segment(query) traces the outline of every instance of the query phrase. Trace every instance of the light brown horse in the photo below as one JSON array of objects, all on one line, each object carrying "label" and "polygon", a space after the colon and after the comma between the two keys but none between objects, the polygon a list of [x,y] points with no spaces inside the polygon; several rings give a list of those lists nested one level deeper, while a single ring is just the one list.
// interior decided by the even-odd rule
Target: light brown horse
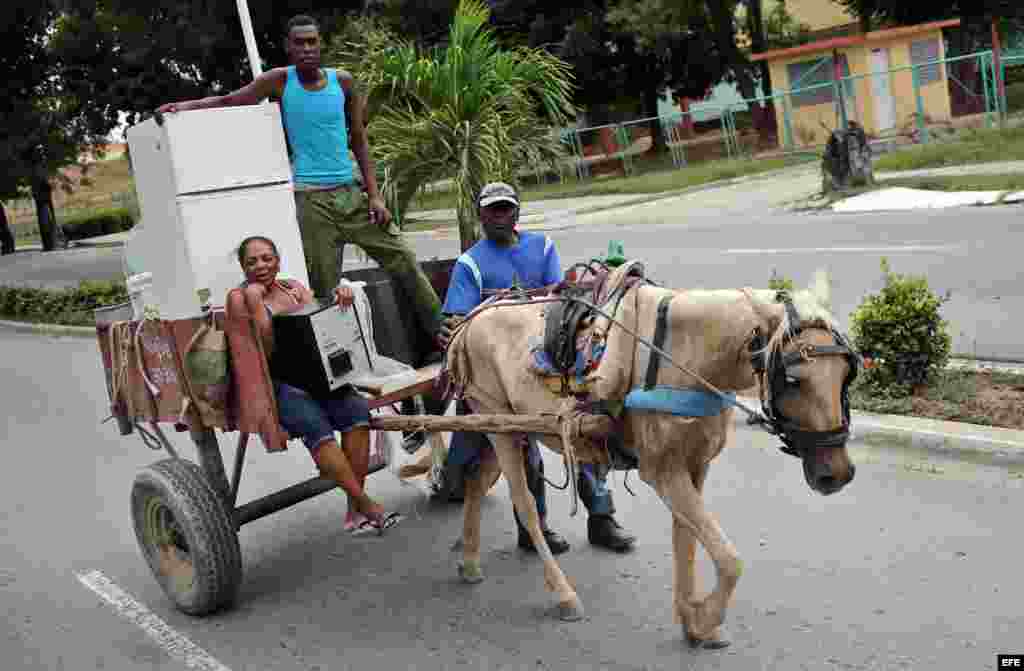
[{"label": "light brown horse", "polygon": [[[657,386],[704,389],[697,376],[722,391],[743,391],[763,380],[766,408],[794,454],[801,456],[807,485],[824,495],[835,493],[852,480],[855,470],[845,448],[849,418],[845,390],[857,363],[828,312],[828,280],[819,274],[815,286],[792,295],[790,309],[776,301],[776,292],[769,290],[672,291],[647,284],[630,289],[618,305],[614,324],[606,315],[595,319],[591,327],[605,339],[606,352],[591,378],[595,398],[619,400],[643,384],[652,352],[637,336],[651,343],[660,299],[669,295],[663,350],[672,360],[659,359]],[[640,477],[655,490],[672,514],[675,570],[674,603],[676,617],[691,645],[712,649],[728,645],[720,629],[743,566],[737,550],[704,504],[701,493],[711,462],[726,445],[733,426],[733,407],[711,416],[689,417],[628,409],[624,415],[624,441],[638,453]],[[477,413],[557,414],[565,403],[529,369],[530,351],[543,333],[547,303],[524,304],[520,302],[478,312],[456,334],[448,350],[449,371],[455,384],[461,384]],[[519,435],[489,434],[498,459],[484,460],[479,479],[466,482],[461,577],[468,582],[481,582],[480,549],[481,499],[499,469],[507,478],[515,508],[527,527],[542,559],[546,586],[556,594],[561,619],[579,620],[584,612],[579,598],[546,545],[533,498],[528,494]],[[716,565],[717,585],[709,595],[699,599],[695,563],[696,542],[700,542]],[[544,438],[545,446],[564,453],[561,439]],[[759,362],[765,375],[754,372]]]}]

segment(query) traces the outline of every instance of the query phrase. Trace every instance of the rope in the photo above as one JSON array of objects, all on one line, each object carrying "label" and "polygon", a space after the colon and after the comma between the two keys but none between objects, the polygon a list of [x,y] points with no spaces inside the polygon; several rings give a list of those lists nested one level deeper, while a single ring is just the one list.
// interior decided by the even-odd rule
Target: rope
[{"label": "rope", "polygon": [[592,310],[623,330],[637,341],[663,357],[673,366],[683,372],[693,377],[710,391],[728,404],[734,406],[747,414],[755,424],[774,435],[769,423],[762,413],[751,409],[742,403],[728,396],[704,378],[686,367],[679,364],[664,350],[641,336],[614,317],[592,303],[581,298],[571,297],[554,297],[550,298],[540,298],[528,301],[506,301],[485,303],[468,314],[465,319],[456,326],[453,332],[453,336],[473,318],[484,311],[495,308],[561,302],[576,302]]}]

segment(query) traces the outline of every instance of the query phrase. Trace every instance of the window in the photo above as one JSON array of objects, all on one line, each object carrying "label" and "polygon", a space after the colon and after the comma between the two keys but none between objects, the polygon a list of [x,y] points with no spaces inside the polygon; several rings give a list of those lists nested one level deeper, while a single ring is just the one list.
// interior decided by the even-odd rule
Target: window
[{"label": "window", "polygon": [[[834,60],[830,57],[795,63],[787,65],[790,89],[796,91],[814,86],[833,83]],[[807,91],[794,93],[792,97],[793,105],[797,107],[804,107],[832,103],[834,99],[834,88],[829,85]],[[845,55],[840,55],[840,62],[843,77],[848,77],[850,73],[848,61]],[[846,82],[847,92],[851,92],[850,82]]]},{"label": "window", "polygon": [[[940,43],[938,39],[913,41],[910,46],[911,64],[915,66],[939,60],[940,56]],[[935,63],[916,69],[921,86],[942,80],[941,64]]]}]

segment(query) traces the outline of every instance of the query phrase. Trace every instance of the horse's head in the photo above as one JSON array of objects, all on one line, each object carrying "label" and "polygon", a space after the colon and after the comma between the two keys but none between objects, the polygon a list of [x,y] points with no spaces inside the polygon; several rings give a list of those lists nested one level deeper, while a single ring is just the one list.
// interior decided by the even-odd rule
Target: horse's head
[{"label": "horse's head", "polygon": [[785,445],[784,451],[802,460],[805,479],[812,489],[824,495],[836,493],[853,480],[855,468],[846,449],[850,425],[848,389],[859,369],[859,357],[838,329],[828,310],[827,278],[808,290],[780,296],[784,311],[772,333],[756,334],[752,344],[753,364],[761,383],[761,397],[764,414]]}]

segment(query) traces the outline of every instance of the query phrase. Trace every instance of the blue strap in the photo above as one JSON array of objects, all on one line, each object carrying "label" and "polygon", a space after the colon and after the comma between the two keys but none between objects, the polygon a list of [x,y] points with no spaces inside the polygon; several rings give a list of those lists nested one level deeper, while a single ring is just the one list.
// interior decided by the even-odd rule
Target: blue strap
[{"label": "blue strap", "polygon": [[735,393],[726,393],[727,400],[706,391],[695,389],[684,389],[666,386],[658,386],[651,389],[635,389],[628,393],[625,400],[625,409],[657,412],[686,417],[702,417],[720,415],[726,407],[735,404]]}]

